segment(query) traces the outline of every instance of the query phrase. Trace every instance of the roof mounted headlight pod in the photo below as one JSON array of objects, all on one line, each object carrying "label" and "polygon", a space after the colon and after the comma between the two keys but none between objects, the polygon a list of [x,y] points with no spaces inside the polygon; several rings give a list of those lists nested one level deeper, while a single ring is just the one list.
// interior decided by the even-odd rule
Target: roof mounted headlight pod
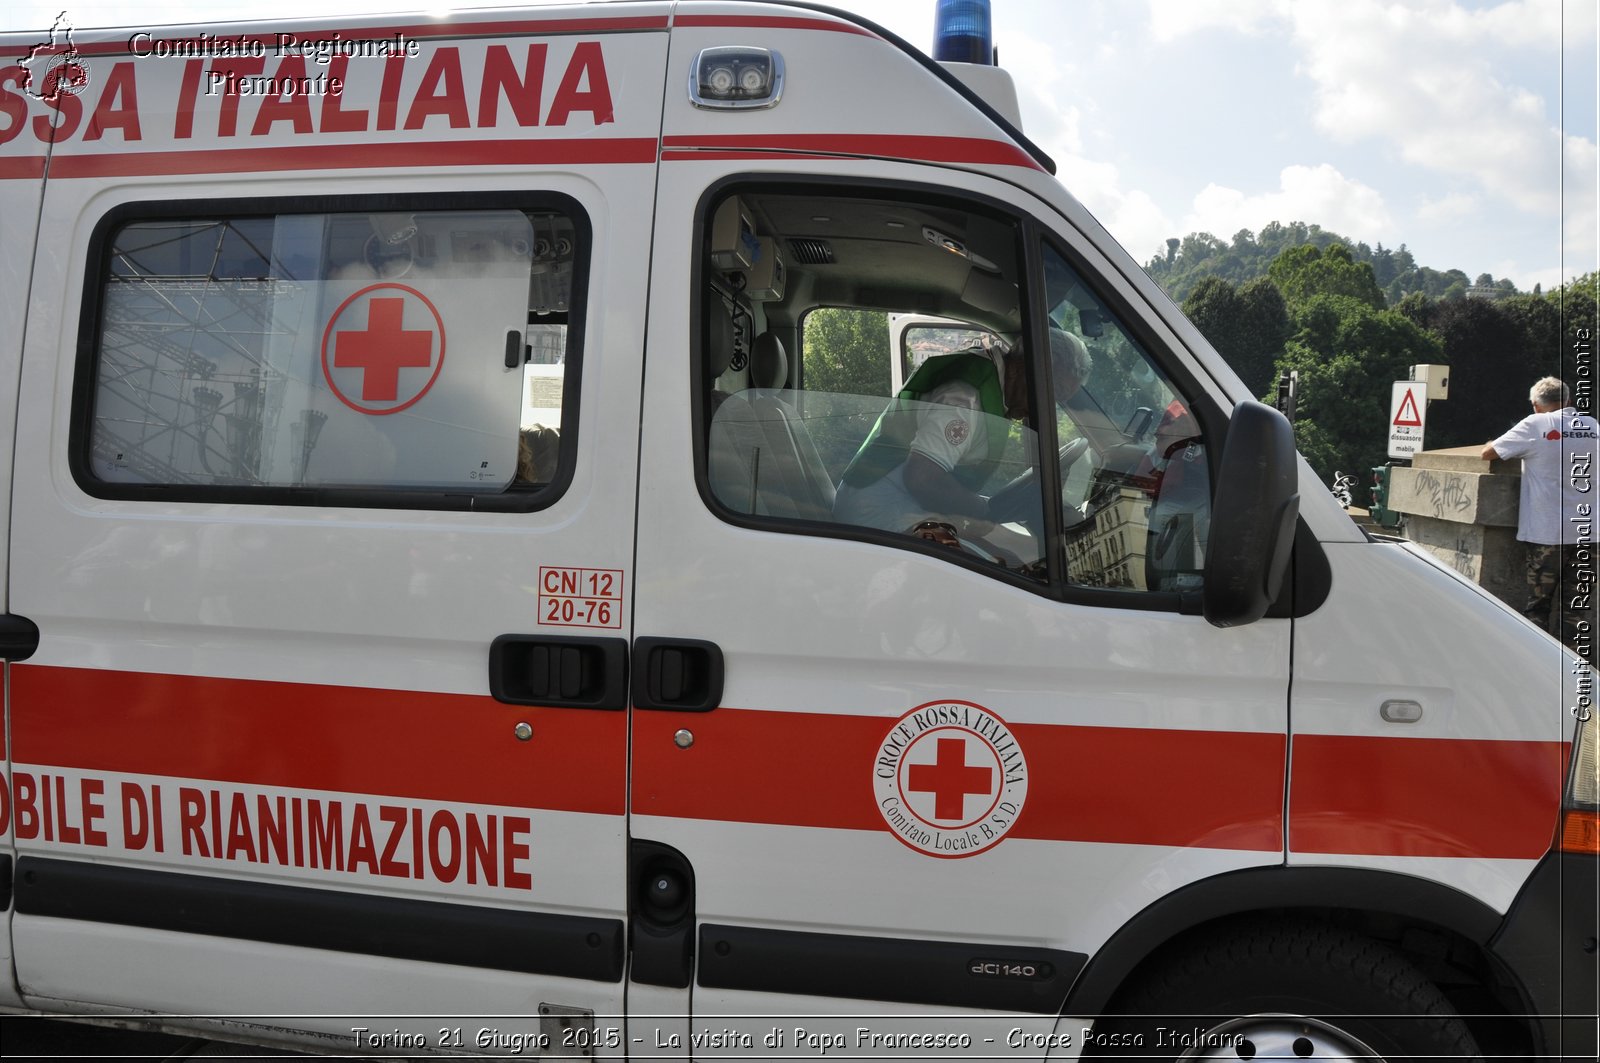
[{"label": "roof mounted headlight pod", "polygon": [[690,101],[697,107],[716,109],[756,109],[774,107],[779,101],[783,88],[784,66],[781,54],[769,49],[751,46],[725,46],[703,49],[696,57],[689,84]]}]

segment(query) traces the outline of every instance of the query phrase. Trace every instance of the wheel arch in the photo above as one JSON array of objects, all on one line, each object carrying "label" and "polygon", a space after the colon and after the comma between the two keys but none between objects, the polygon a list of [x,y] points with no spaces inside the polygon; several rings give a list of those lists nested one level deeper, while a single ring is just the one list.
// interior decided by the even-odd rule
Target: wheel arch
[{"label": "wheel arch", "polygon": [[[1489,962],[1497,964],[1486,945],[1502,923],[1502,915],[1468,894],[1436,882],[1381,870],[1347,868],[1278,866],[1231,872],[1191,884],[1149,905],[1121,927],[1093,957],[1069,991],[1062,1014],[1077,1016],[1099,1016],[1139,967],[1185,933],[1229,918],[1274,912],[1348,912],[1411,926],[1431,927],[1469,942]],[[1513,984],[1525,1008],[1528,1002],[1527,991],[1501,968],[1504,981]]]}]

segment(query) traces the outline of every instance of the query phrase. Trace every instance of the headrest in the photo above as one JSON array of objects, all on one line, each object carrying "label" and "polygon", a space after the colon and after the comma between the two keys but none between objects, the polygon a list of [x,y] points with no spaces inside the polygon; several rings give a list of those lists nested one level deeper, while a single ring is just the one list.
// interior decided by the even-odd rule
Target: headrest
[{"label": "headrest", "polygon": [[1052,327],[1049,335],[1052,357],[1056,373],[1068,376],[1082,383],[1087,381],[1092,371],[1093,361],[1084,341],[1077,335]]},{"label": "headrest", "polygon": [[780,340],[771,332],[765,332],[756,337],[751,350],[751,385],[757,388],[778,389],[786,387],[788,372],[786,353]]},{"label": "headrest", "polygon": [[712,313],[709,325],[707,360],[709,373],[713,380],[721,376],[730,366],[734,353],[736,338],[734,323],[726,313]]}]

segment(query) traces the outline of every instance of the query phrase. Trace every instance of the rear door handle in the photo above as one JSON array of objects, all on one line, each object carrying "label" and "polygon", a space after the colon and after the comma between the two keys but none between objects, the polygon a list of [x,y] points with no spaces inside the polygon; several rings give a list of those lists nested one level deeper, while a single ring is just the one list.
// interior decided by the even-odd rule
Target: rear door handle
[{"label": "rear door handle", "polygon": [[627,708],[629,661],[627,640],[619,638],[592,638],[510,634],[497,637],[491,645],[489,660],[490,691],[497,700],[508,704],[612,710]]},{"label": "rear door handle", "polygon": [[635,708],[670,711],[710,711],[720,704],[723,689],[724,669],[722,650],[714,643],[697,640],[646,637],[635,639],[632,691]]},{"label": "rear door handle", "polygon": [[38,627],[30,620],[17,614],[0,614],[0,659],[15,662],[26,660],[37,650],[40,636]]}]

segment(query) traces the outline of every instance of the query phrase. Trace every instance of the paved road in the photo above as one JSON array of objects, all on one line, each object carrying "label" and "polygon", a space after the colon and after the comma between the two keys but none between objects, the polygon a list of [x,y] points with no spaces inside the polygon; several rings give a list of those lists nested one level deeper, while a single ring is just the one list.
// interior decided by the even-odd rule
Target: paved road
[{"label": "paved road", "polygon": [[0,1016],[0,1055],[6,1060],[85,1058],[89,1059],[194,1060],[276,1058],[288,1053],[186,1037],[19,1016]]}]

